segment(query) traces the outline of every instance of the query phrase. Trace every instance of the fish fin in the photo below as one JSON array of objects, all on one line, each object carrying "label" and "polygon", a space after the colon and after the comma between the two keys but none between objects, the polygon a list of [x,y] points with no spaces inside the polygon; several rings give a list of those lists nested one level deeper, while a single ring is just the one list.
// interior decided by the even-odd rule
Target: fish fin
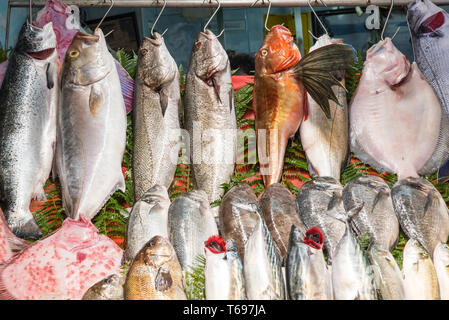
[{"label": "fish fin", "polygon": [[17,221],[16,220],[14,225],[13,225],[8,222],[10,226],[11,231],[18,237],[24,239],[36,239],[36,240],[42,237],[42,233],[39,227],[33,217],[30,211],[26,215],[30,217],[28,219],[24,219]]},{"label": "fish fin", "polygon": [[120,64],[117,60],[114,59],[116,67],[118,73],[121,86],[121,90],[124,101],[126,112],[127,114],[132,111],[132,110],[134,106],[134,81],[128,73]]},{"label": "fish fin", "polygon": [[170,272],[170,271],[165,268],[161,267],[160,267],[156,276],[155,281],[155,287],[157,291],[164,291],[168,289],[172,286],[173,282]]},{"label": "fish fin", "polygon": [[42,188],[44,187],[39,186],[35,191],[33,197],[34,198],[38,201],[46,201],[47,199],[45,192],[46,191]]},{"label": "fish fin", "polygon": [[332,198],[328,204],[327,211],[331,211],[336,209],[337,206],[343,203],[343,201],[342,194],[338,192],[333,192]]},{"label": "fish fin", "polygon": [[351,221],[356,215],[360,213],[365,204],[363,201],[361,204],[356,206],[352,208],[348,211],[347,212],[348,220]]},{"label": "fish fin", "polygon": [[449,161],[448,161],[439,169],[438,174],[438,183],[442,183],[447,182],[449,181]]},{"label": "fish fin", "polygon": [[53,68],[51,63],[48,63],[46,69],[47,87],[48,89],[52,89],[53,88],[55,83],[53,77],[52,78]]},{"label": "fish fin", "polygon": [[211,81],[212,85],[219,101],[221,105],[222,104],[223,104],[221,99],[220,96],[220,88],[216,83],[213,77],[212,76]]},{"label": "fish fin", "polygon": [[428,194],[426,200],[426,204],[425,202],[423,213],[423,217],[429,212],[433,211],[434,210],[438,210],[440,203],[439,192],[436,190],[431,190]]},{"label": "fish fin", "polygon": [[3,272],[6,266],[6,264],[2,264],[4,265],[0,265],[0,300],[19,300],[11,294],[6,287],[3,281]]},{"label": "fish fin", "polygon": [[381,201],[388,198],[390,195],[389,189],[382,189],[384,188],[380,189],[375,198],[373,202],[372,212],[374,212],[375,209],[377,204]]},{"label": "fish fin", "polygon": [[344,70],[350,67],[355,61],[353,50],[349,46],[341,44],[330,44],[317,49],[309,53],[302,58],[296,66],[292,69],[297,79],[303,83],[307,91],[311,96],[320,106],[323,111],[328,118],[330,117],[330,111],[329,100],[333,100],[335,103],[339,104],[338,100],[331,87],[337,85],[347,89],[329,72],[339,70]]},{"label": "fish fin", "polygon": [[13,253],[16,253],[21,251],[27,248],[32,245],[32,242],[16,237],[12,235],[7,237],[8,242]]},{"label": "fish fin", "polygon": [[104,94],[101,88],[101,86],[94,84],[92,86],[91,84],[91,89],[89,99],[89,108],[92,115],[94,117],[97,115],[104,101]]},{"label": "fish fin", "polygon": [[160,99],[160,105],[163,118],[164,117],[169,103],[169,99],[168,95],[163,91],[165,90],[161,90],[159,93]]}]

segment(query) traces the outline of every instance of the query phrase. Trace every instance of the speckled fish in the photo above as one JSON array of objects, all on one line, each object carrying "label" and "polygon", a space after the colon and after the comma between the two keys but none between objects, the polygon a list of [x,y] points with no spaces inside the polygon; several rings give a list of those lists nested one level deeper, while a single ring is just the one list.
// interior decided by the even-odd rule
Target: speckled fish
[{"label": "speckled fish", "polygon": [[124,300],[124,290],[125,276],[114,274],[98,282],[88,289],[83,296],[82,300]]},{"label": "speckled fish", "polygon": [[330,86],[340,84],[331,76],[330,71],[344,69],[350,66],[354,60],[354,54],[350,47],[339,44],[331,44],[318,49],[306,55],[302,58],[291,33],[285,26],[275,25],[270,29],[256,54],[253,99],[255,110],[257,145],[257,150],[261,173],[265,186],[279,182],[282,174],[285,150],[289,137],[293,136],[298,129],[304,117],[307,118],[306,90],[313,96],[328,117],[330,113],[329,99],[339,103]]},{"label": "speckled fish", "polygon": [[206,242],[204,251],[206,262],[204,271],[205,285],[205,300],[245,300],[246,296],[244,283],[243,266],[238,254],[234,241],[231,239],[226,242],[219,235],[210,237]]},{"label": "speckled fish", "polygon": [[182,270],[177,258],[176,253],[170,242],[166,237],[156,236],[149,240],[136,256],[131,265],[128,271],[124,287],[124,294],[125,300],[186,300],[187,298],[184,291]]},{"label": "speckled fish", "polygon": [[305,228],[298,215],[296,208],[295,197],[285,186],[279,183],[277,183],[269,186],[265,189],[259,201],[259,204],[262,215],[273,239],[279,250],[283,261],[286,258],[291,228],[294,224],[304,236],[305,234]]},{"label": "speckled fish", "polygon": [[238,252],[243,264],[245,256],[245,247],[248,240],[249,236],[253,231],[259,218],[260,212],[257,197],[252,188],[246,184],[238,184],[229,190],[222,199],[219,210],[219,222],[221,234],[224,240],[234,239],[236,245],[238,249]]},{"label": "speckled fish", "polygon": [[402,269],[404,281],[405,295],[405,300],[439,300],[440,298],[439,288],[437,276],[432,260],[429,254],[417,240],[411,239],[406,242],[403,252],[403,269]]},{"label": "speckled fish", "polygon": [[[301,143],[306,156],[310,173],[320,176],[331,176],[338,180],[348,161],[349,151],[349,120],[346,91],[341,85],[333,85],[332,89],[339,102],[337,103],[329,99],[329,106],[330,118],[323,112],[319,104],[307,93],[308,113],[307,119],[304,119],[300,127],[300,133]],[[344,39],[334,39],[325,34],[317,39],[315,43],[310,49],[309,53],[328,44],[342,44]],[[332,74],[343,86],[345,82],[344,76],[345,71],[334,71]]]},{"label": "speckled fish", "polygon": [[212,236],[218,234],[217,226],[209,205],[207,194],[201,190],[193,190],[178,197],[172,202],[169,208],[168,219],[170,239],[178,258],[180,265],[184,271],[189,270],[189,267],[193,266],[196,257],[204,254],[204,243]]},{"label": "speckled fish", "polygon": [[327,254],[328,263],[330,264],[336,247],[345,232],[345,223],[339,220],[338,216],[346,213],[343,203],[342,196],[343,187],[337,180],[331,177],[318,177],[305,183],[300,189],[296,198],[296,203],[299,216],[301,220],[307,228],[318,227],[324,234],[324,248]]},{"label": "speckled fish", "polygon": [[17,237],[13,234],[8,225],[2,211],[0,210],[0,264],[4,263],[15,254],[19,252],[32,244],[32,242],[27,241]]},{"label": "speckled fish", "polygon": [[287,256],[286,261],[286,282],[289,299],[294,300],[332,300],[332,291],[329,272],[321,249],[324,242],[324,234],[317,228],[308,229],[306,237],[307,243],[304,242],[304,236],[297,227],[293,225],[291,229]]},{"label": "speckled fish", "polygon": [[346,211],[363,204],[361,211],[351,220],[354,231],[361,237],[367,232],[375,242],[381,247],[388,250],[393,250],[399,239],[399,222],[393,207],[390,189],[387,183],[379,177],[372,175],[363,175],[354,179],[347,183],[343,190],[343,200]]},{"label": "speckled fish", "polygon": [[249,300],[285,300],[285,285],[281,265],[281,260],[279,251],[273,241],[269,231],[262,217],[259,215],[256,225],[252,232],[249,236],[245,246],[245,259],[243,263],[244,271],[246,293]]},{"label": "speckled fish", "polygon": [[449,246],[443,243],[439,243],[436,247],[433,256],[433,261],[438,280],[440,292],[440,296],[441,300],[449,300]]},{"label": "speckled fish", "polygon": [[81,212],[89,219],[93,218],[117,189],[124,191],[125,187],[124,178],[122,172],[122,160],[126,144],[126,129],[127,123],[124,103],[120,88],[120,83],[115,65],[114,59],[107,49],[105,39],[102,30],[97,28],[93,34],[77,33],[67,51],[66,58],[64,63],[62,83],[62,100],[58,113],[58,129],[56,155],[56,170],[61,183],[63,204],[66,214],[76,220]]},{"label": "speckled fish", "polygon": [[180,135],[179,112],[180,97],[179,74],[176,63],[170,54],[161,35],[155,32],[153,38],[144,37],[139,50],[139,56],[137,65],[135,97],[135,108],[133,114],[133,135],[134,139],[133,156],[133,183],[134,197],[136,201],[151,187],[156,184],[169,188],[173,180],[178,160],[178,155],[180,147],[179,140]]},{"label": "speckled fish", "polygon": [[[189,68],[186,78],[184,109],[185,126],[190,136],[190,153],[192,177],[194,188],[206,191],[210,203],[218,200],[224,191],[220,186],[224,183],[229,183],[230,177],[234,172],[234,166],[236,155],[236,132],[237,128],[230,65],[227,54],[217,38],[210,30],[199,33],[194,42]],[[218,207],[212,209],[214,216],[218,216]]]},{"label": "speckled fish", "polygon": [[359,84],[350,104],[350,144],[355,156],[364,162],[373,166],[380,172],[388,172],[397,174],[399,180],[409,177],[418,177],[418,174],[427,175],[433,173],[446,162],[449,157],[449,119],[445,119],[441,104],[434,90],[425,78],[415,62],[411,64],[408,60],[393,44],[390,38],[386,38],[370,48],[367,52],[362,74]]},{"label": "speckled fish", "polygon": [[42,234],[29,209],[31,198],[45,200],[46,196],[43,188],[49,176],[53,163],[56,135],[56,114],[60,93],[58,69],[58,56],[56,50],[56,38],[52,28],[52,23],[48,23],[42,28],[36,27],[26,22],[21,29],[16,46],[10,57],[9,63],[0,92],[0,199],[6,220],[12,232],[19,237],[38,239]]},{"label": "speckled fish", "polygon": [[390,251],[378,246],[377,244],[373,244],[368,251],[368,255],[373,268],[375,281],[382,300],[405,300],[405,291],[402,273],[393,256]]},{"label": "speckled fish", "polygon": [[394,185],[391,192],[394,208],[398,216],[401,227],[405,234],[411,239],[415,239],[419,241],[431,256],[439,242],[447,243],[449,233],[449,217],[447,205],[438,191],[430,182],[422,178],[410,178],[399,181]]},{"label": "speckled fish", "polygon": [[133,207],[128,219],[126,230],[126,240],[125,238],[126,249],[124,255],[124,260],[132,261],[135,256],[150,239],[157,235],[168,238],[169,237],[168,224],[168,211],[170,204],[169,196],[167,190],[164,186],[154,185],[140,198],[140,200],[134,203]]}]

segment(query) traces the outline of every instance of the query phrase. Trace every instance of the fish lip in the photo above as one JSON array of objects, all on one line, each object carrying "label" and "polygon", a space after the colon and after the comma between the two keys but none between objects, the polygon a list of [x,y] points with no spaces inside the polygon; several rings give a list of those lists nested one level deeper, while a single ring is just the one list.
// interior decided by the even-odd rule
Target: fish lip
[{"label": "fish lip", "polygon": [[159,33],[155,32],[154,31],[153,37],[155,38],[148,37],[144,37],[145,40],[149,41],[152,45],[157,46],[161,46],[163,43],[163,38]]},{"label": "fish lip", "polygon": [[207,29],[206,30],[205,32],[201,31],[200,34],[201,35],[202,35],[207,38],[207,39],[212,40],[215,38],[216,38],[216,36],[211,30]]},{"label": "fish lip", "polygon": [[85,33],[83,32],[78,32],[74,37],[74,38],[82,40],[94,41],[98,41],[100,38],[100,36],[98,35]]},{"label": "fish lip", "polygon": [[50,48],[38,51],[32,52],[26,52],[27,55],[34,59],[39,60],[44,60],[50,57],[56,51],[56,47],[52,47],[54,48]]}]

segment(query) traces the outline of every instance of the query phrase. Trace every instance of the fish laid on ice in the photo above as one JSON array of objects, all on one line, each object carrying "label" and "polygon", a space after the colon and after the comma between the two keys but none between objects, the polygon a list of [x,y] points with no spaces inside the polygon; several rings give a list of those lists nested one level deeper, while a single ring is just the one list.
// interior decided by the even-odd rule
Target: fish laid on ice
[{"label": "fish laid on ice", "polygon": [[102,280],[98,282],[88,289],[83,296],[82,300],[124,300],[124,287],[125,277],[121,275],[113,274]]},{"label": "fish laid on ice", "polygon": [[436,247],[433,256],[433,261],[438,280],[440,292],[440,296],[441,300],[449,300],[449,246],[443,243],[439,243]]}]

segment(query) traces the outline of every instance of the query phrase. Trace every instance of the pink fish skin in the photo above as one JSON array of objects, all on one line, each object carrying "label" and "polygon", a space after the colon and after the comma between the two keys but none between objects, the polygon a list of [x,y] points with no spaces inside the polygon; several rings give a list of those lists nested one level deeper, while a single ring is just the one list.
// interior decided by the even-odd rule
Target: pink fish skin
[{"label": "pink fish skin", "polygon": [[7,223],[3,213],[0,208],[0,265],[4,263],[12,257],[16,253],[31,245],[32,243],[22,239],[14,235],[10,229]]},{"label": "pink fish skin", "polygon": [[30,247],[15,255],[4,264],[0,266],[0,299],[39,300],[81,300],[84,294],[91,286],[112,274],[119,274],[123,250],[106,236],[98,233],[98,229],[81,214],[79,222],[68,217],[56,232],[36,242]]}]

